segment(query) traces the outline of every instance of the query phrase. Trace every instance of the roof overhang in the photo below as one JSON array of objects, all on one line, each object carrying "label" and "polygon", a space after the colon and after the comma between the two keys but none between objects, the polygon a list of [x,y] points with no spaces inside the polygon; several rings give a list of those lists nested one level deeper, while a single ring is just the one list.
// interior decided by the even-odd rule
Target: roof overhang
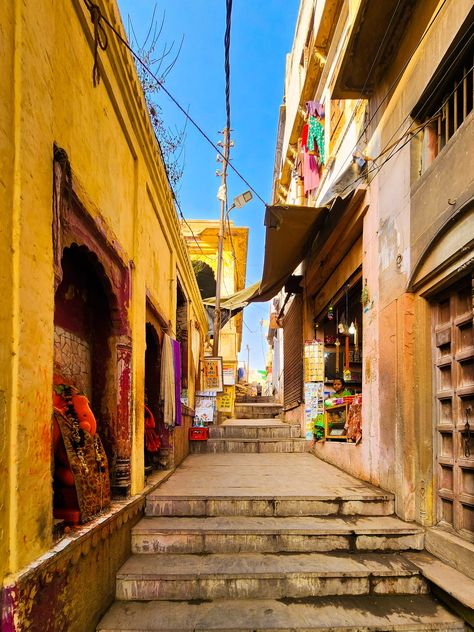
[{"label": "roof overhang", "polygon": [[370,97],[378,81],[394,58],[418,0],[362,0],[352,28],[350,38],[340,65],[332,96],[333,99],[353,99]]}]

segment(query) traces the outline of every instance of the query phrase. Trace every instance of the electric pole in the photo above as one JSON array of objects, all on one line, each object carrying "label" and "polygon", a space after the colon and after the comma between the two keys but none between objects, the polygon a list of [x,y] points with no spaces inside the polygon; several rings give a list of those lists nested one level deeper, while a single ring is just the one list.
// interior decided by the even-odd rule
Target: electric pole
[{"label": "electric pole", "polygon": [[221,295],[222,266],[223,262],[223,247],[225,227],[225,214],[227,203],[227,192],[226,181],[230,144],[229,140],[230,130],[226,127],[223,131],[223,157],[222,162],[221,185],[218,196],[221,202],[217,260],[216,289],[216,295],[214,316],[213,325],[213,356],[219,355],[219,340],[221,324],[221,311],[220,307]]}]

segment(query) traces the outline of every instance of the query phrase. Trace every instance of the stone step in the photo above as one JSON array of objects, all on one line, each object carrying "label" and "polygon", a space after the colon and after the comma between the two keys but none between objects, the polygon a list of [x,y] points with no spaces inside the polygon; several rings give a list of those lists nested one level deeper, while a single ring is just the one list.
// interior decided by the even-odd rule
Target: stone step
[{"label": "stone step", "polygon": [[329,554],[313,553],[302,555],[258,554],[169,555],[164,554],[144,555],[134,555],[122,566],[117,575],[116,598],[120,600],[177,600],[248,599],[256,596],[260,599],[272,599],[318,597],[339,595],[398,594],[423,594],[428,592],[428,586],[416,567],[405,558],[396,554]]},{"label": "stone step", "polygon": [[195,495],[170,495],[158,490],[147,497],[146,508],[145,512],[147,516],[208,516],[247,516],[270,517],[309,516],[328,516],[332,515],[347,516],[363,515],[368,516],[391,516],[394,512],[394,500],[391,494],[382,494],[370,496],[355,492],[342,494],[336,498],[322,495],[313,494],[301,497],[295,496],[273,496],[223,495],[217,496]]},{"label": "stone step", "polygon": [[195,603],[188,601],[115,602],[97,627],[97,632],[169,632],[173,631],[187,632],[210,631],[233,632],[280,632],[289,631],[308,632],[319,630],[338,632],[369,632],[394,631],[415,632],[465,630],[463,621],[443,607],[438,601],[427,595],[409,596],[358,596],[352,597],[330,597],[299,600],[270,600],[264,599],[199,601]]},{"label": "stone step", "polygon": [[276,417],[283,413],[283,407],[281,404],[271,403],[236,403],[234,410],[236,419],[255,419]]},{"label": "stone step", "polygon": [[474,626],[474,580],[459,570],[443,562],[424,550],[423,552],[408,552],[402,555],[418,568],[421,573],[431,584],[436,595],[441,596],[444,602],[448,604],[456,612],[471,626]]},{"label": "stone step", "polygon": [[147,496],[147,515],[216,516],[222,511],[224,515],[250,515],[266,517],[317,515],[390,515],[394,513],[394,495],[354,478],[308,453],[292,454],[223,454],[198,454],[188,456],[169,480]]},{"label": "stone step", "polygon": [[194,441],[190,442],[190,452],[193,454],[212,453],[240,453],[244,454],[281,453],[296,453],[309,452],[311,443],[303,438],[278,439],[274,438],[249,439],[237,438],[210,438],[206,441]]},{"label": "stone step", "polygon": [[285,552],[374,551],[388,551],[419,550],[423,548],[423,529],[414,524],[406,523],[393,516],[369,517],[248,517],[243,516],[221,517],[202,518],[174,517],[145,517],[132,529],[132,552],[137,553],[181,553],[185,554],[263,552],[270,553]]},{"label": "stone step", "polygon": [[278,404],[274,396],[263,396],[237,395],[235,400],[237,404],[242,403],[274,403]]},{"label": "stone step", "polygon": [[280,422],[278,423],[268,423],[265,425],[252,425],[243,423],[235,424],[226,423],[221,426],[209,426],[209,437],[212,439],[232,438],[251,439],[271,439],[294,438],[300,438],[301,430],[299,425],[291,425]]}]

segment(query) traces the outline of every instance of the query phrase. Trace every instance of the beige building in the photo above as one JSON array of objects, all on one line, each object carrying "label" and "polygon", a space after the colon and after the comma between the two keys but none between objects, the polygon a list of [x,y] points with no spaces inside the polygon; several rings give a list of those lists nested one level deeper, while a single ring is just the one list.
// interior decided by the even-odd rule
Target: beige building
[{"label": "beige building", "polygon": [[[219,229],[219,222],[211,220],[191,220],[182,224],[182,230],[184,234],[203,301],[216,296],[217,256]],[[221,295],[224,304],[226,298],[245,288],[248,239],[249,228],[245,227],[236,227],[233,221],[228,221],[224,234]],[[234,377],[233,382],[237,381],[238,355],[241,348],[243,323],[243,313],[241,312],[231,318],[229,312],[223,309],[222,318],[225,323],[220,333],[219,342],[219,354],[223,359],[224,368],[233,372]],[[207,311],[210,335],[205,350],[206,355],[212,355],[213,308],[207,305]],[[227,389],[230,393],[233,402],[235,399],[235,387],[231,386]]]},{"label": "beige building", "polygon": [[349,472],[395,493],[398,515],[434,527],[427,537],[428,546],[442,550],[444,533],[450,532],[461,542],[474,540],[474,443],[471,438],[474,421],[474,351],[472,285],[474,269],[474,135],[473,92],[474,14],[470,0],[394,2],[301,0],[292,52],[287,56],[284,103],[281,108],[275,165],[274,203],[301,205],[320,210],[308,219],[308,230],[313,236],[312,248],[297,271],[302,276],[294,292],[282,292],[272,307],[282,326],[269,331],[282,374],[283,399],[288,417],[304,422],[305,407],[303,341],[314,338],[324,342],[326,393],[331,393],[334,379],[345,372],[348,387],[362,396],[362,437],[359,442],[327,439],[315,444],[315,454]]}]

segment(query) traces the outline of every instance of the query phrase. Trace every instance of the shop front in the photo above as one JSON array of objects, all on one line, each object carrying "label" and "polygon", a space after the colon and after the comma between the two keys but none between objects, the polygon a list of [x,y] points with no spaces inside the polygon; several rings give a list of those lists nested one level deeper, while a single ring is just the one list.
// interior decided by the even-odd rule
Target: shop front
[{"label": "shop front", "polygon": [[359,444],[362,438],[362,319],[363,307],[361,302],[362,294],[362,276],[360,268],[339,289],[324,308],[313,316],[312,323],[315,338],[304,343],[305,404],[305,427],[307,439],[311,439],[316,443],[330,442]]}]

